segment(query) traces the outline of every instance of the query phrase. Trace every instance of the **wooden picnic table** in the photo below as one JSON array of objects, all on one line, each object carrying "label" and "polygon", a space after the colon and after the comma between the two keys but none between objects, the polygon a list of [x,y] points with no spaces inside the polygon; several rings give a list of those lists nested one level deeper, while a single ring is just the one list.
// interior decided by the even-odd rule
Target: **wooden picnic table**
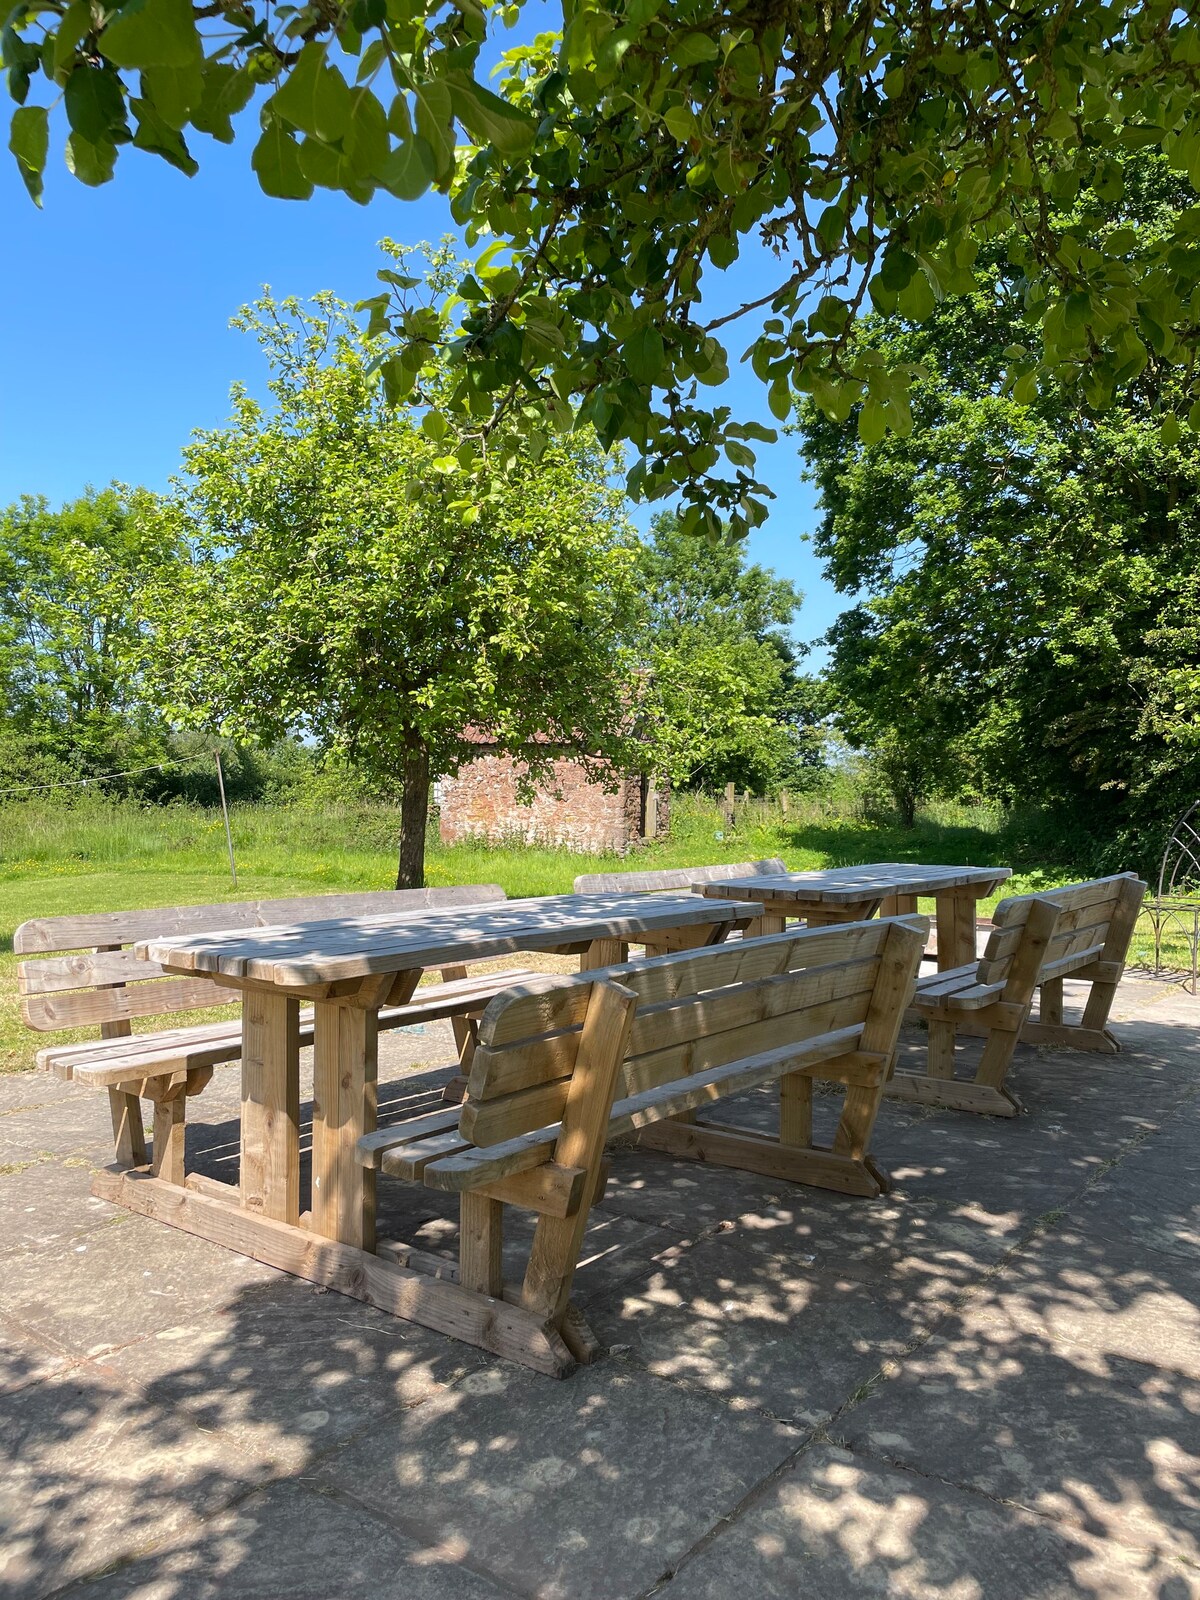
[{"label": "wooden picnic table", "polygon": [[578,953],[585,967],[603,966],[614,942],[633,940],[656,949],[688,949],[721,942],[729,931],[746,926],[759,912],[754,904],[673,893],[565,895],[379,916],[352,916],[319,922],[152,938],[135,945],[137,955],[176,973],[201,974],[242,993],[243,1018],[240,1191],[232,1197],[243,1209],[294,1227],[300,1223],[299,1007],[302,999],[314,1003],[314,1068],[311,1213],[304,1218],[307,1231],[365,1250],[374,1250],[374,1171],[361,1163],[355,1146],[376,1128],[378,1009],[410,1000],[426,968],[485,960],[519,951]]},{"label": "wooden picnic table", "polygon": [[765,934],[782,931],[787,918],[804,918],[810,926],[865,920],[877,914],[890,915],[915,913],[919,896],[935,897],[937,958],[939,970],[950,970],[976,960],[976,903],[1013,874],[1011,868],[887,863],[877,863],[839,868],[753,876],[716,881],[702,886],[705,897],[758,901],[762,909],[761,924],[754,929]]}]

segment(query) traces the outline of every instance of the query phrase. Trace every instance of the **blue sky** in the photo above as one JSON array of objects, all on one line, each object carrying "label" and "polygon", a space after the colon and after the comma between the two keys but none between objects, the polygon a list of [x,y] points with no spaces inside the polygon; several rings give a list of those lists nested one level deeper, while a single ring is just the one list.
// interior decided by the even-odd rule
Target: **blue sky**
[{"label": "blue sky", "polygon": [[[305,203],[276,201],[261,194],[249,166],[250,130],[245,121],[232,148],[195,135],[200,174],[191,181],[155,158],[133,150],[121,153],[114,182],[95,191],[70,179],[61,160],[62,128],[54,129],[43,211],[31,205],[6,150],[0,163],[0,206],[7,221],[0,257],[0,291],[9,310],[0,409],[0,505],[27,491],[58,500],[112,479],[163,488],[192,429],[222,422],[233,379],[260,389],[263,372],[252,340],[228,328],[229,317],[267,283],[279,294],[305,295],[326,287],[353,301],[373,292],[381,236],[414,242],[449,232],[448,210],[437,194],[408,204],[382,196],[366,208],[320,190]],[[760,453],[762,475],[776,493],[768,522],[752,536],[751,555],[795,580],[807,594],[795,631],[802,640],[821,635],[845,602],[826,584],[804,535],[815,527],[816,511],[793,443],[785,441]],[[770,261],[750,251],[705,296],[716,312],[766,292],[774,278]],[[731,376],[723,397],[743,420],[771,421],[760,386],[730,340]]]}]

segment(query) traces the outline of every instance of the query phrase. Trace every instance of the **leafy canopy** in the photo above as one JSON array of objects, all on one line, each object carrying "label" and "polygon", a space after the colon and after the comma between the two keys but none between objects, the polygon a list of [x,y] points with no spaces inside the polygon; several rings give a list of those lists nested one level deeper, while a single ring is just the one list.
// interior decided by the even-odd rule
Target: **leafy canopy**
[{"label": "leafy canopy", "polygon": [[798,673],[799,652],[789,631],[803,597],[793,584],[759,565],[746,563],[744,548],[735,541],[698,539],[683,533],[676,517],[664,513],[654,519],[651,541],[639,549],[639,571],[645,609],[641,646],[643,707],[660,763],[675,782],[722,786],[728,782],[760,792],[806,781],[820,760],[820,744],[810,682]]},{"label": "leafy canopy", "polygon": [[591,761],[625,752],[625,661],[621,650],[634,621],[633,552],[603,454],[584,433],[549,445],[489,479],[481,470],[464,486],[446,433],[433,437],[409,409],[386,406],[370,373],[374,349],[345,305],[324,293],[308,304],[265,297],[237,320],[260,343],[273,371],[267,405],[235,387],[230,424],[198,434],[184,452],[185,473],[167,513],[188,539],[194,559],[154,595],[152,677],[156,693],[178,722],[256,741],[300,733],[402,800],[402,877],[420,883],[429,785],[475,753],[479,736],[520,756],[535,774],[560,747]]},{"label": "leafy canopy", "polygon": [[[528,429],[591,425],[605,446],[624,438],[638,450],[630,487],[652,498],[685,491],[685,527],[743,531],[766,515],[753,446],[773,431],[740,421],[707,393],[725,378],[731,355],[748,357],[781,421],[800,394],[841,420],[856,406],[864,440],[910,430],[910,363],[849,333],[866,305],[922,321],[947,297],[975,290],[981,248],[1001,237],[1017,286],[1021,325],[1007,381],[1080,383],[1099,407],[1150,357],[1180,367],[1179,408],[1200,424],[1189,363],[1197,345],[1200,207],[1183,207],[1163,240],[1139,257],[1106,208],[1121,196],[1123,153],[1153,147],[1200,183],[1200,29],[1176,0],[851,1],[838,5],[742,0],[564,0],[562,23],[504,51],[497,93],[486,84],[500,26],[524,21],[521,0],[350,0],[338,6],[226,0],[17,0],[0,42],[15,110],[9,144],[34,199],[40,197],[53,106],[65,109],[67,165],[84,184],[107,182],[128,143],[193,173],[197,134],[230,143],[240,114],[251,127],[251,164],[267,194],[303,200],[320,185],[364,203],[379,191],[407,200],[433,186],[448,195],[478,259],[448,303],[414,310],[402,285],[387,322],[396,341],[392,390],[414,383],[433,339],[448,338],[455,355],[444,404],[468,422],[476,444],[513,421]],[[751,237],[775,256],[772,291],[719,317],[706,312],[702,295],[713,271],[733,267]],[[1060,210],[1084,189],[1094,198],[1065,219]]]},{"label": "leafy canopy", "polygon": [[[864,443],[854,418],[836,425],[810,405],[802,415],[805,444],[825,512],[815,543],[840,591],[862,597],[834,626],[831,676],[843,727],[858,744],[880,751],[882,771],[902,809],[930,793],[981,792],[1011,803],[1046,806],[1147,862],[1161,846],[1169,821],[1200,789],[1200,695],[1195,667],[1200,626],[1200,453],[1195,434],[1161,424],[1178,398],[1181,377],[1170,362],[1148,360],[1103,415],[1092,414],[1075,388],[1050,386],[1023,404],[998,383],[1022,317],[1021,289],[1004,249],[997,248],[986,262],[987,288],[938,309],[928,323],[868,317],[855,334],[864,345],[922,365],[925,375],[913,389],[913,435]],[[1139,158],[1126,166],[1123,201],[1109,205],[1113,223],[1134,236],[1131,254],[1152,251],[1192,196],[1160,159]]]},{"label": "leafy canopy", "polygon": [[42,781],[53,766],[55,777],[158,760],[166,726],[147,703],[133,662],[140,641],[142,596],[162,571],[173,568],[179,548],[149,531],[146,518],[153,499],[147,492],[114,485],[53,509],[44,497],[26,496],[0,511],[0,726],[14,746],[37,754],[38,773],[27,780],[19,772],[11,781]]}]

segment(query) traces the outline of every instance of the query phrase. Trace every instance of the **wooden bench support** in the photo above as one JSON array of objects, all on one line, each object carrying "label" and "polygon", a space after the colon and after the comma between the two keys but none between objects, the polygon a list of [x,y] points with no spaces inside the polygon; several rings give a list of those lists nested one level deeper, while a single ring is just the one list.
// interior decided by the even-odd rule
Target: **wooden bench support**
[{"label": "wooden bench support", "polygon": [[1054,1025],[1039,1021],[1025,1023],[1021,1030],[1020,1037],[1022,1042],[1037,1046],[1074,1049],[1103,1054],[1119,1054],[1121,1049],[1120,1042],[1109,1029],[1099,1030],[1065,1024]]},{"label": "wooden bench support", "polygon": [[888,1191],[891,1181],[869,1156],[860,1160],[819,1146],[792,1147],[771,1136],[729,1125],[704,1122],[684,1123],[663,1119],[618,1142],[697,1161],[736,1168],[772,1178],[872,1198]]},{"label": "wooden bench support", "polygon": [[555,1377],[567,1376],[577,1362],[558,1329],[525,1308],[474,1293],[451,1280],[443,1280],[279,1221],[251,1213],[138,1171],[107,1170],[95,1177],[93,1194],[236,1251],[258,1261]]},{"label": "wooden bench support", "polygon": [[146,1136],[140,1100],[137,1095],[114,1086],[109,1088],[108,1092],[117,1166],[126,1169],[144,1166],[147,1160]]},{"label": "wooden bench support", "polygon": [[885,1093],[888,1098],[924,1105],[1010,1117],[1018,1115],[1025,1109],[1021,1101],[1009,1090],[967,1080],[937,1079],[914,1073],[896,1073],[887,1085]]}]

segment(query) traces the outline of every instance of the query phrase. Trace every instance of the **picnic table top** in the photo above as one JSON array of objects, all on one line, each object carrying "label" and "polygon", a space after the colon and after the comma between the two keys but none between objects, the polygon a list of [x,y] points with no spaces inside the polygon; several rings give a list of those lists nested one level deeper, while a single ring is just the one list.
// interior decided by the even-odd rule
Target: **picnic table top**
[{"label": "picnic table top", "polygon": [[482,960],[523,950],[551,949],[566,944],[585,944],[598,939],[634,939],[654,931],[749,920],[758,914],[757,906],[732,899],[714,900],[689,892],[649,894],[573,894],[320,921],[148,939],[135,945],[136,954],[174,972],[207,973],[289,989],[420,968]]},{"label": "picnic table top", "polygon": [[777,875],[760,875],[715,881],[702,885],[705,896],[756,900],[784,898],[834,905],[852,904],[871,899],[904,894],[930,895],[964,886],[1001,883],[1012,875],[1011,867],[948,866],[907,863],[874,863],[837,868],[794,872]]}]

